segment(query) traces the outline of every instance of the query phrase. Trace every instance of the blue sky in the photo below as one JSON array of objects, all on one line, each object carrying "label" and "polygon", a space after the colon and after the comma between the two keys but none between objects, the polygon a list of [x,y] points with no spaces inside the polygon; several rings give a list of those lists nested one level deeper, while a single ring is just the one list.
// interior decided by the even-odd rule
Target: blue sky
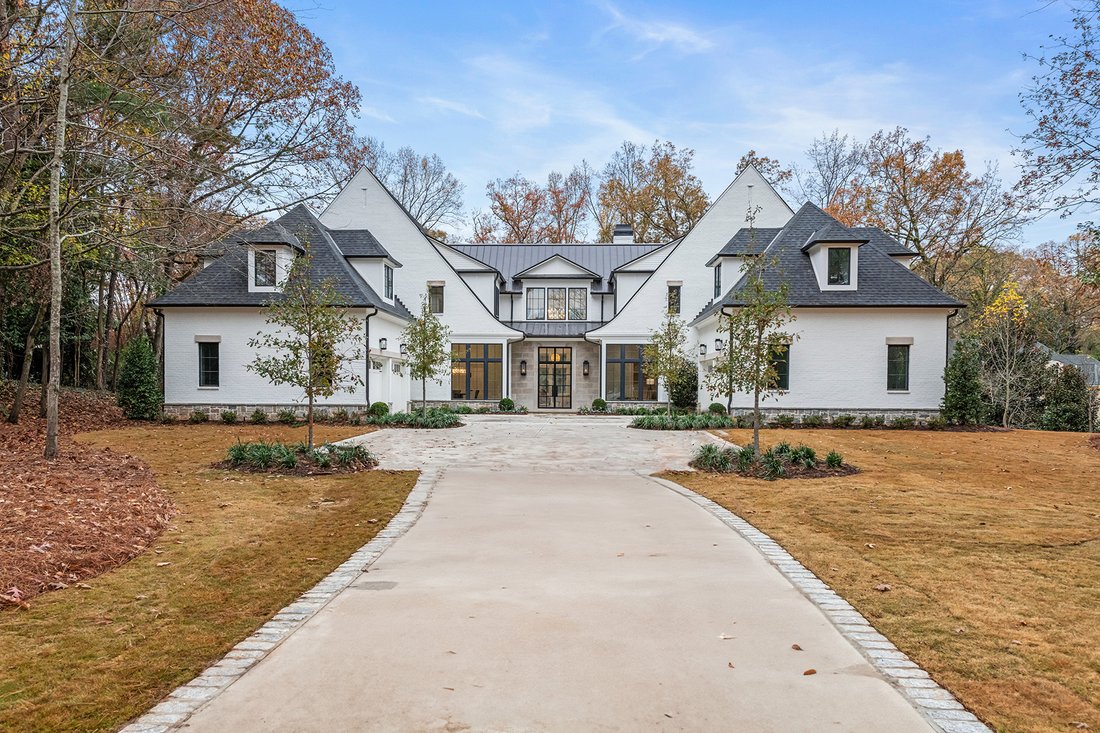
[{"label": "blue sky", "polygon": [[[330,45],[339,73],[359,86],[364,98],[360,129],[394,148],[408,144],[420,152],[436,152],[465,184],[468,208],[485,207],[485,182],[517,172],[538,180],[554,169],[566,171],[584,157],[598,168],[625,138],[644,143],[663,138],[696,150],[696,172],[713,198],[731,181],[738,158],[751,148],[787,163],[797,162],[814,137],[835,127],[861,138],[900,124],[944,149],[962,148],[973,169],[995,161],[1006,181],[1015,182],[1014,137],[1028,128],[1017,98],[1036,69],[1022,54],[1037,53],[1049,35],[1069,32],[1067,6],[1042,0],[992,0],[917,2],[705,2],[649,3],[585,0],[533,4],[473,2],[357,2],[353,0],[320,0],[298,15]],[[1065,237],[1076,224],[1053,214],[1027,228],[1026,244]]]}]

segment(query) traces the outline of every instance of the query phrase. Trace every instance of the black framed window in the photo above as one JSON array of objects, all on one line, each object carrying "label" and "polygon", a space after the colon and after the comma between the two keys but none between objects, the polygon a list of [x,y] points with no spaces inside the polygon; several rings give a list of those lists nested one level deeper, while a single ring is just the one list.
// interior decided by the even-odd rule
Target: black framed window
[{"label": "black framed window", "polygon": [[566,320],[566,312],[567,288],[547,288],[547,301],[546,316],[547,320]]},{"label": "black framed window", "polygon": [[199,369],[198,386],[203,387],[220,387],[219,342],[198,342],[198,357]]},{"label": "black framed window", "polygon": [[568,320],[583,321],[587,319],[587,311],[588,297],[586,288],[568,288]]},{"label": "black framed window", "polygon": [[910,345],[887,345],[887,389],[893,391],[907,391],[909,387],[909,375]]},{"label": "black framed window", "polygon": [[721,296],[721,264],[716,264],[714,268],[714,298],[716,299]]},{"label": "black framed window", "polygon": [[429,308],[431,313],[440,314],[444,312],[444,285],[429,285],[428,290]]},{"label": "black framed window", "polygon": [[528,288],[526,295],[526,316],[527,320],[543,320],[546,316],[546,293],[545,288]]},{"label": "black framed window", "polygon": [[452,365],[451,398],[457,400],[500,400],[502,396],[502,377],[503,373],[502,360],[502,345],[477,343],[465,344],[454,343],[452,347]]},{"label": "black framed window", "polygon": [[771,359],[771,364],[775,372],[776,376],[773,388],[779,390],[788,391],[790,388],[790,346],[785,344],[772,350]]},{"label": "black framed window", "polygon": [[846,247],[834,247],[828,249],[827,253],[828,263],[828,277],[827,281],[829,285],[850,285],[851,249]]},{"label": "black framed window", "polygon": [[274,287],[276,284],[276,267],[277,255],[275,250],[263,250],[257,249],[254,253],[254,278],[253,282],[255,287]]},{"label": "black framed window", "polygon": [[669,314],[680,314],[681,310],[681,291],[682,287],[679,285],[668,285],[668,295],[667,299],[668,311]]},{"label": "black framed window", "polygon": [[638,344],[612,344],[607,346],[605,378],[607,400],[630,401],[636,400],[655,401],[657,397],[657,382],[656,378],[646,374],[643,346]]},{"label": "black framed window", "polygon": [[388,265],[384,265],[384,297],[388,299],[392,299],[394,294],[393,285],[394,271],[392,267]]}]

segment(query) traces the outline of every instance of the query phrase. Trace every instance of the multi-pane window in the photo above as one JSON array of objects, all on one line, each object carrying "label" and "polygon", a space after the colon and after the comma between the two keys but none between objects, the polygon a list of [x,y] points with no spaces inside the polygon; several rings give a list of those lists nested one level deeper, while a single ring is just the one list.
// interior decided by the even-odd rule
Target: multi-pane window
[{"label": "multi-pane window", "polygon": [[907,391],[909,387],[909,369],[910,345],[896,345],[892,344],[887,346],[887,389],[893,391]]},{"label": "multi-pane window", "polygon": [[546,316],[547,320],[566,320],[566,308],[567,288],[547,288],[547,303]]},{"label": "multi-pane window", "polygon": [[500,400],[502,395],[502,344],[452,344],[452,363],[451,398],[457,400]]},{"label": "multi-pane window", "polygon": [[773,349],[771,355],[771,364],[775,374],[775,380],[772,388],[787,392],[790,388],[790,345],[784,344]]},{"label": "multi-pane window", "polygon": [[530,288],[527,290],[526,311],[526,316],[527,320],[543,320],[546,316],[546,293],[545,288]]},{"label": "multi-pane window", "polygon": [[669,285],[667,300],[669,314],[679,314],[681,309],[681,290],[682,286],[678,285]]},{"label": "multi-pane window", "polygon": [[829,285],[850,285],[851,249],[846,247],[834,247],[828,249],[827,253],[828,261],[828,270],[827,281]]},{"label": "multi-pane window", "polygon": [[714,268],[714,298],[716,299],[721,296],[721,264],[716,264]]},{"label": "multi-pane window", "polygon": [[607,348],[605,380],[607,400],[640,400],[655,401],[657,397],[657,381],[655,377],[645,374],[644,346],[636,344],[609,344]]},{"label": "multi-pane window", "polygon": [[274,250],[258,250],[254,251],[254,278],[253,283],[255,287],[274,287],[276,284],[276,267],[277,255]]},{"label": "multi-pane window", "polygon": [[392,267],[388,265],[384,265],[384,297],[388,299],[392,299],[394,294],[393,285],[394,271]]},{"label": "multi-pane window", "polygon": [[588,297],[586,288],[568,288],[568,319],[571,320],[583,321],[587,319],[587,311]]},{"label": "multi-pane window", "polygon": [[444,312],[444,285],[429,285],[428,290],[429,310],[435,314],[440,314]]},{"label": "multi-pane window", "polygon": [[199,342],[198,347],[199,377],[198,381],[199,387],[218,387],[220,383],[219,352],[219,342]]}]

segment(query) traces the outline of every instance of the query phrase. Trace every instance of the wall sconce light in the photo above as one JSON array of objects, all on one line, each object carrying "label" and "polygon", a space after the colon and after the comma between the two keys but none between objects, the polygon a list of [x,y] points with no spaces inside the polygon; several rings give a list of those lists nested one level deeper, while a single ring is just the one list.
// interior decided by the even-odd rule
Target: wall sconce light
[{"label": "wall sconce light", "polygon": [[388,342],[387,338],[380,338],[378,344],[379,342],[379,349],[383,351],[387,350]]},{"label": "wall sconce light", "polygon": [[714,345],[715,351],[720,352],[724,349],[724,341],[721,339],[715,339]]},{"label": "wall sconce light", "polygon": [[526,360],[520,360],[520,375],[525,377],[527,374],[527,364]]},{"label": "wall sconce light", "polygon": [[582,364],[582,374],[585,376],[589,376],[590,372],[590,364],[588,360],[584,360]]},{"label": "wall sconce light", "polygon": [[401,343],[399,347],[400,349],[400,353],[403,357],[404,356],[408,354],[408,349],[407,344],[403,343]]},{"label": "wall sconce light", "polygon": [[699,354],[701,357],[706,356],[707,351],[707,347],[706,344],[700,344],[699,347]]}]

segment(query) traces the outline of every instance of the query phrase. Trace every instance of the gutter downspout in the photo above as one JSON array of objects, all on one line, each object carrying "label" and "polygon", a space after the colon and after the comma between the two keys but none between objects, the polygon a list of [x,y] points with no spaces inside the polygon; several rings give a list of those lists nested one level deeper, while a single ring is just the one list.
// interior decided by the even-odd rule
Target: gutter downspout
[{"label": "gutter downspout", "polygon": [[372,317],[378,313],[377,307],[372,307],[369,313],[367,313],[364,319],[365,331],[365,344],[366,348],[365,353],[365,379],[364,383],[365,389],[366,408],[368,409],[372,403],[370,397],[370,381],[371,361],[370,350],[370,326],[369,322]]}]

